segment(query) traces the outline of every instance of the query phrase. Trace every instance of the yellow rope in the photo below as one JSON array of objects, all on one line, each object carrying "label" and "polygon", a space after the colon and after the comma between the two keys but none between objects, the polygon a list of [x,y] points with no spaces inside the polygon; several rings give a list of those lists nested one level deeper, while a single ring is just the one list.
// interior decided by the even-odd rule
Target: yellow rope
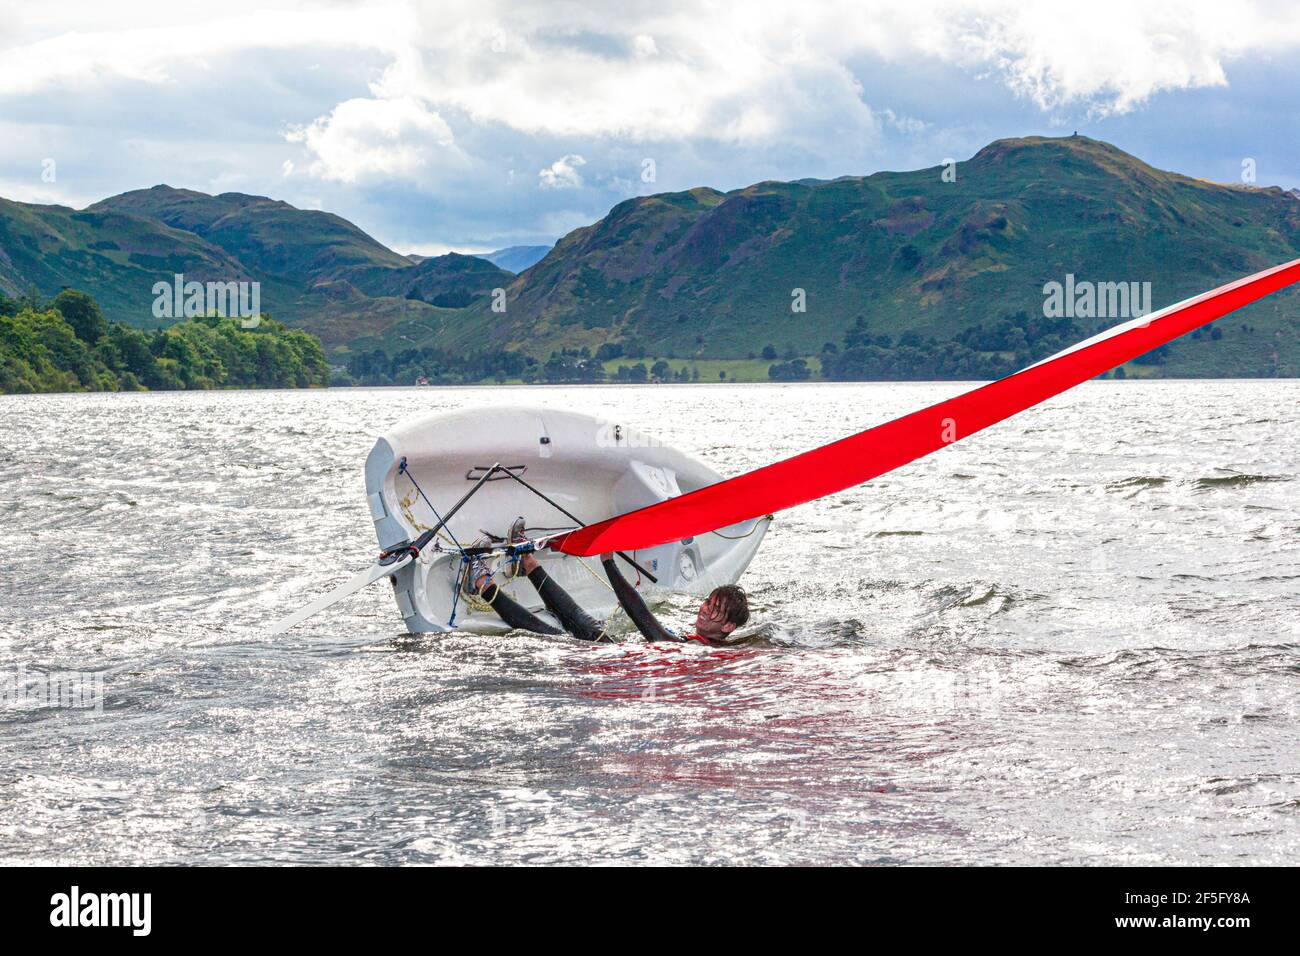
[{"label": "yellow rope", "polygon": [[[471,612],[486,613],[493,610],[492,601],[483,599],[481,591],[476,593],[461,587],[461,595]],[[500,589],[498,585],[498,594],[500,593]]]},{"label": "yellow rope", "polygon": [[[416,532],[428,531],[431,526],[424,524],[414,517],[410,507],[418,500],[415,495],[414,485],[411,492],[399,501],[399,507],[403,516]],[[457,547],[455,541],[440,530],[436,536],[439,541],[453,548]]]},{"label": "yellow rope", "polygon": [[574,557],[578,562],[588,573],[608,590],[612,592],[614,590],[607,580],[598,575],[592,569],[581,557],[577,556],[569,555],[569,557]]}]

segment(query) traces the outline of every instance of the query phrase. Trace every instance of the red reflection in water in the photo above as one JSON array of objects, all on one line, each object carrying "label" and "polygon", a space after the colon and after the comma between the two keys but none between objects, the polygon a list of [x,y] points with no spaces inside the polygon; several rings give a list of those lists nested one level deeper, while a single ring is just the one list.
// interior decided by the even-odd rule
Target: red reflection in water
[{"label": "red reflection in water", "polygon": [[645,699],[653,688],[655,698],[672,691],[672,700],[687,703],[719,703],[706,693],[710,686],[733,674],[737,663],[753,659],[761,652],[756,649],[736,648],[704,648],[692,644],[622,644],[623,656],[609,657],[605,648],[598,649],[599,655],[590,653],[580,655],[570,661],[571,669],[576,675],[589,679],[579,690],[580,696],[590,699]]},{"label": "red reflection in water", "polygon": [[710,789],[779,790],[786,794],[871,795],[892,792],[897,788],[881,779],[889,774],[888,765],[906,755],[925,760],[938,752],[932,747],[894,746],[899,742],[870,717],[862,687],[856,681],[857,668],[835,668],[840,656],[833,654],[821,660],[768,647],[707,648],[672,644],[625,644],[612,653],[609,647],[586,647],[567,661],[570,671],[581,680],[572,692],[588,701],[642,703],[648,707],[626,710],[628,722],[646,727],[634,746],[621,747],[600,761],[602,772],[628,777],[639,787],[678,785]]}]

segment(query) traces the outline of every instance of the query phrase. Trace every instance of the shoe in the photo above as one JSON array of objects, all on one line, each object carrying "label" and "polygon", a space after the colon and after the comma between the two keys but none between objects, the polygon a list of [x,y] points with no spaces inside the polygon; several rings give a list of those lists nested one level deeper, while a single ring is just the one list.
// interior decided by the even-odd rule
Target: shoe
[{"label": "shoe", "polygon": [[506,541],[510,544],[515,544],[527,540],[525,518],[521,516],[515,519],[512,523],[506,537]]},{"label": "shoe", "polygon": [[[505,538],[507,545],[512,545],[527,542],[526,523],[524,516],[519,516],[512,523]],[[506,566],[505,573],[507,577],[512,578],[518,576],[520,569],[519,555],[514,555]]]},{"label": "shoe", "polygon": [[467,559],[462,584],[462,591],[469,596],[478,598],[492,580],[493,572],[481,558],[475,556]]}]

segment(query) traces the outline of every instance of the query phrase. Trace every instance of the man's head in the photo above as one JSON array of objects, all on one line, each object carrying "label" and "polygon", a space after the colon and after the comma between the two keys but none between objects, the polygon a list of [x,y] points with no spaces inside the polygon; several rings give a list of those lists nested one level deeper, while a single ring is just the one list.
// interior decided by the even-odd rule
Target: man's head
[{"label": "man's head", "polygon": [[737,628],[744,625],[749,620],[749,611],[747,597],[743,589],[735,585],[725,585],[715,589],[700,607],[695,624],[696,634],[710,641],[723,641]]}]

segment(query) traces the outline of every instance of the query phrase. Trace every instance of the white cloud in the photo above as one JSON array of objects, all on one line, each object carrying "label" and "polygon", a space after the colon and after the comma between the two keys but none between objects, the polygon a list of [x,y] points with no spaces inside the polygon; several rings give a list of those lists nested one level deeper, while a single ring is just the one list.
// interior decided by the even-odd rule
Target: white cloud
[{"label": "white cloud", "polygon": [[357,4],[341,7],[335,4],[292,2],[277,10],[264,10],[261,3],[242,0],[223,2],[215,13],[211,5],[182,2],[150,2],[125,5],[62,1],[58,4],[20,2],[9,5],[18,27],[4,32],[10,41],[0,43],[0,95],[28,94],[52,87],[79,88],[121,78],[154,85],[174,81],[186,72],[220,70],[223,58],[242,51],[261,49],[374,49],[400,56],[409,33],[410,13],[405,3]]},{"label": "white cloud", "polygon": [[[1161,91],[1226,84],[1228,63],[1247,54],[1291,51],[1300,46],[1300,7],[1282,1],[1224,4],[1218,0],[1093,0],[1089,3],[1006,0],[833,0],[793,7],[783,3],[714,4],[701,0],[670,0],[618,6],[489,0],[379,1],[287,0],[272,11],[251,0],[229,0],[216,10],[197,2],[149,0],[123,8],[80,0],[51,5],[43,1],[11,5],[9,41],[0,41],[0,96],[90,85],[113,79],[156,85],[174,82],[187,71],[219,71],[231,53],[257,48],[379,51],[390,64],[368,91],[375,100],[420,101],[438,111],[532,135],[609,137],[640,142],[697,140],[759,146],[781,137],[814,142],[817,135],[874,137],[890,104],[873,102],[847,64],[868,55],[901,70],[927,59],[994,76],[1044,110],[1080,103],[1100,113],[1133,110]],[[351,166],[338,156],[326,168]]]},{"label": "white cloud", "polygon": [[[0,194],[77,203],[154,182],[266,192],[381,221],[404,242],[487,243],[509,228],[550,236],[595,218],[626,195],[705,184],[730,188],[760,179],[831,175],[931,163],[1002,135],[1151,107],[1152,128],[1174,126],[1200,99],[1150,101],[1163,92],[1227,85],[1242,61],[1262,65],[1249,78],[1253,91],[1274,76],[1290,79],[1300,39],[1300,5],[1262,0],[1233,5],[1199,0],[1093,0],[1088,4],[1000,0],[829,0],[793,5],[757,0],[743,5],[694,0],[640,0],[620,6],[580,0],[559,5],[528,0],[279,0],[267,11],[264,0],[141,0],[122,6],[95,0],[5,0],[0,18]],[[1232,102],[1233,136],[1247,140],[1258,127],[1259,95]],[[58,183],[39,180],[40,159],[59,157]],[[1271,175],[1296,178],[1281,145]],[[1240,146],[1218,133],[1230,175]],[[650,184],[639,179],[644,157],[656,159],[659,177]],[[1123,127],[1099,123],[1086,130],[1097,136]],[[1279,87],[1279,110],[1291,109],[1291,94]],[[402,190],[354,188],[397,181]]]},{"label": "white cloud", "polygon": [[465,255],[474,255],[496,251],[492,248],[486,248],[478,245],[464,246],[439,243],[408,243],[400,242],[385,243],[395,251],[403,255],[415,255],[432,258],[452,253],[459,253]]},{"label": "white cloud", "polygon": [[315,158],[310,167],[311,174],[324,179],[350,183],[381,178],[415,179],[439,164],[463,165],[465,158],[457,148],[451,129],[441,116],[413,99],[383,100],[356,98],[340,103],[328,116],[320,117],[307,126],[291,128],[284,137],[291,142],[302,143]]},{"label": "white cloud", "polygon": [[569,154],[557,160],[548,167],[540,170],[538,174],[540,187],[554,189],[575,188],[582,185],[582,178],[577,167],[585,165],[586,161],[581,155]]},{"label": "white cloud", "polygon": [[912,134],[923,132],[929,124],[911,117],[898,115],[891,109],[886,108],[881,114],[882,119],[888,126],[901,132]]},{"label": "white cloud", "polygon": [[440,107],[452,108],[481,124],[498,124],[532,135],[612,137],[630,141],[708,140],[754,143],[807,119],[802,109],[812,99],[843,114],[847,125],[870,131],[875,124],[851,73],[829,55],[796,63],[789,29],[778,10],[717,7],[678,3],[620,9],[617,14],[595,7],[565,7],[563,29],[557,31],[554,8],[542,4],[509,6],[486,1],[463,15],[444,5],[420,9],[421,56],[397,58],[374,87],[377,96],[417,95]]},{"label": "white cloud", "polygon": [[955,45],[954,61],[993,66],[1012,90],[1030,99],[1044,110],[1071,103],[1086,103],[1097,113],[1128,112],[1162,91],[1227,85],[1226,64],[1252,51],[1269,52],[1300,47],[1300,16],[1294,6],[1259,3],[1238,6],[1212,2],[1173,2],[1133,3],[1128,0],[1097,0],[1089,4],[992,4],[993,17],[968,17],[948,40]]},{"label": "white cloud", "polygon": [[421,57],[397,60],[375,87],[380,95],[420,95],[436,105],[458,108],[479,122],[499,123],[528,134],[610,136],[634,140],[705,139],[752,144],[808,125],[807,106],[842,117],[837,131],[870,135],[880,123],[846,64],[858,56],[878,57],[900,71],[927,59],[999,77],[1009,88],[1046,110],[1079,102],[1100,112],[1132,110],[1160,91],[1224,84],[1227,63],[1247,53],[1300,48],[1300,8],[1275,1],[1234,6],[1211,0],[1096,0],[1088,4],[1010,0],[830,0],[793,9],[783,3],[724,5],[669,0],[612,11],[598,6],[565,6],[561,30],[551,6],[482,1],[469,5],[441,3],[419,11]]}]

